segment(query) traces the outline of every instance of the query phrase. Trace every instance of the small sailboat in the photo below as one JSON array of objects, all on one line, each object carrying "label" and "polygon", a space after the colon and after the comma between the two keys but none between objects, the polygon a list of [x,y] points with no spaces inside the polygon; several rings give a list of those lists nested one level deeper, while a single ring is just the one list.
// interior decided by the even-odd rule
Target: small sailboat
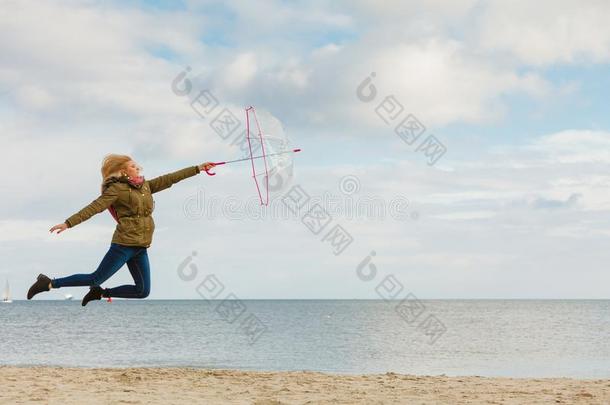
[{"label": "small sailboat", "polygon": [[6,282],[5,289],[3,293],[2,300],[3,303],[12,303],[12,301],[10,293],[10,287],[8,281],[8,279]]}]

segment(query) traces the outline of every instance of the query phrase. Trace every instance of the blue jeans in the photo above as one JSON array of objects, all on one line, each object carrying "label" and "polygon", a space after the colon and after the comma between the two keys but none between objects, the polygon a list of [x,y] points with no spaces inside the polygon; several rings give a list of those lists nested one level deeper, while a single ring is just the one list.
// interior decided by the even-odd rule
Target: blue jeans
[{"label": "blue jeans", "polygon": [[110,248],[102,260],[95,272],[88,274],[76,274],[61,278],[56,278],[51,281],[52,287],[56,288],[74,286],[99,286],[105,281],[113,275],[126,263],[131,274],[135,282],[135,285],[124,285],[113,288],[105,289],[104,294],[105,297],[138,298],[146,298],[150,292],[150,269],[147,248],[121,245],[112,242]]}]

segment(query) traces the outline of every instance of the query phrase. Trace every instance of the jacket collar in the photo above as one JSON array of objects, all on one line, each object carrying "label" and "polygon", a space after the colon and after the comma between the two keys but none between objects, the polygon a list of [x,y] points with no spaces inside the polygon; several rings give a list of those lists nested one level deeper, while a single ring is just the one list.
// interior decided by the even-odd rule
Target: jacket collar
[{"label": "jacket collar", "polygon": [[134,188],[139,189],[144,185],[145,181],[144,179],[141,184],[135,184],[129,177],[125,175],[120,175],[122,176],[112,176],[106,179],[102,185],[102,189],[103,191],[107,188],[113,183],[118,182],[125,183]]}]

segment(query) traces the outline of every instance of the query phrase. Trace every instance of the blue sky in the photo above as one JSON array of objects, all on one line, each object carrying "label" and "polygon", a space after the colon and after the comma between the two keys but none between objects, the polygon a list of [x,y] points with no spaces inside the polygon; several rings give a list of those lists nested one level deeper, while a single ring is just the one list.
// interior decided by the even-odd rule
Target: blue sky
[{"label": "blue sky", "polygon": [[[152,298],[198,298],[194,285],[183,285],[175,268],[195,249],[200,268],[213,270],[242,298],[376,298],[375,285],[357,279],[354,268],[374,249],[380,274],[394,274],[414,295],[426,298],[606,298],[610,203],[610,125],[605,99],[609,89],[610,33],[604,17],[610,11],[606,2],[536,1],[400,1],[222,2],[201,0],[105,2],[68,0],[3,3],[0,18],[0,122],[3,207],[0,213],[1,249],[5,262],[0,275],[10,280],[18,297],[40,272],[55,276],[94,270],[108,247],[114,224],[105,212],[61,235],[49,235],[47,230],[93,200],[99,192],[99,165],[106,153],[130,153],[144,168],[148,178],[202,162],[240,157],[239,148],[221,139],[189,106],[200,90],[209,89],[223,107],[242,118],[248,104],[278,119],[293,144],[304,149],[294,160],[294,177],[289,185],[271,195],[278,200],[297,183],[313,196],[336,195],[343,205],[381,198],[387,208],[408,199],[407,219],[350,217],[346,211],[333,213],[333,221],[351,232],[353,243],[338,256],[298,219],[273,218],[232,220],[225,215],[192,219],[185,214],[184,205],[202,191],[210,199],[248,201],[256,194],[244,166],[221,168],[218,176],[189,179],[156,197],[155,221],[158,227],[150,253],[153,264]],[[390,94],[405,108],[399,119],[412,113],[426,126],[425,136],[435,135],[448,151],[433,166],[415,145],[404,143],[374,110]],[[183,98],[173,93],[171,83],[189,65],[193,91]],[[366,103],[357,98],[357,87],[373,71],[376,100]],[[352,196],[340,187],[347,179],[359,185]],[[131,282],[125,270],[107,284]],[[64,291],[79,295],[81,290],[53,291],[48,297],[61,298]]]}]

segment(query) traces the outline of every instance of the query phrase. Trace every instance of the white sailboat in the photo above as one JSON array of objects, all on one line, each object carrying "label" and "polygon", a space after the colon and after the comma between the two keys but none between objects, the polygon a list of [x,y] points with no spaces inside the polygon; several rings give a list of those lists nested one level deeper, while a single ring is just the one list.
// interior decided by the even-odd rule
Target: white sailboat
[{"label": "white sailboat", "polygon": [[4,303],[12,303],[12,301],[10,293],[10,287],[7,279],[6,283],[5,288],[2,299],[3,304]]}]

